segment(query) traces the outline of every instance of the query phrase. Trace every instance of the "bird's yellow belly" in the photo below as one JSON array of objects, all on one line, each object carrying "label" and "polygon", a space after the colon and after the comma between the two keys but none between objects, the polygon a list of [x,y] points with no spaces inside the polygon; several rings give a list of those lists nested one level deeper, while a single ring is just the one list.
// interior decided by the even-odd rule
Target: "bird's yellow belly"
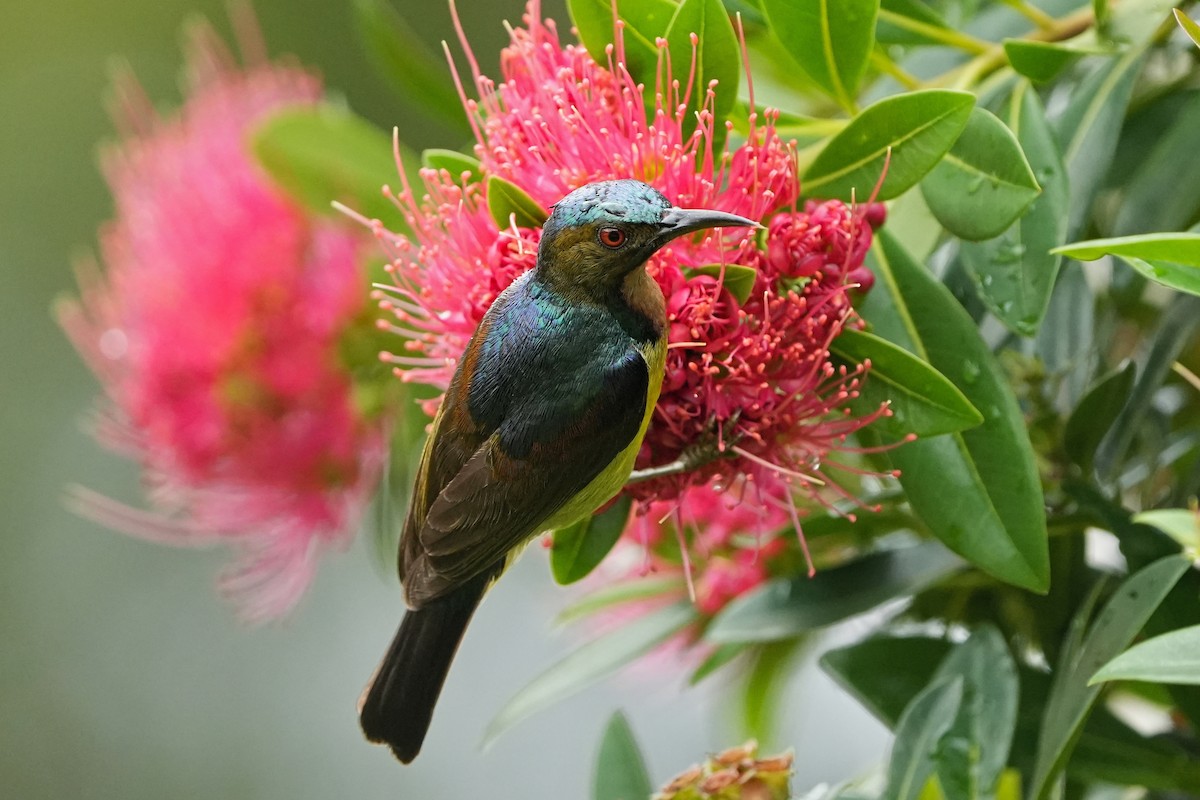
[{"label": "bird's yellow belly", "polygon": [[567,526],[591,514],[620,491],[625,484],[632,470],[659,396],[665,369],[666,341],[665,337],[639,348],[647,364],[649,376],[645,411],[640,429],[628,446],[598,475],[579,493],[570,500],[541,526],[542,530],[553,530]]}]

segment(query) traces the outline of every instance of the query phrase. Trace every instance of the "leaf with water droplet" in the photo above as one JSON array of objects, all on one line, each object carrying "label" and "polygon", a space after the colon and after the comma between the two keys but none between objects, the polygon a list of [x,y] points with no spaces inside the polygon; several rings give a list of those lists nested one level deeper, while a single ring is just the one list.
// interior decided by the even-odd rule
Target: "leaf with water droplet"
[{"label": "leaf with water droplet", "polygon": [[1011,330],[1024,335],[1034,335],[1046,311],[1062,257],[1048,252],[1065,238],[1068,195],[1064,168],[1057,144],[1047,122],[1040,102],[1028,82],[1022,82],[1013,92],[1007,114],[1007,120],[1043,190],[1016,221],[998,237],[980,243],[964,243],[959,251],[964,268],[976,279],[980,299]]},{"label": "leaf with water droplet", "polygon": [[985,571],[1002,580],[1037,591],[1045,591],[1049,581],[1049,558],[1042,488],[1025,420],[1004,374],[974,322],[946,287],[907,254],[884,228],[872,248],[870,266],[879,279],[859,310],[877,334],[919,355],[944,374],[961,382],[959,388],[976,409],[984,413],[984,423],[972,429],[904,444],[886,453],[890,462],[902,472],[900,480],[910,504],[936,537]]},{"label": "leaf with water droplet", "polygon": [[941,162],[922,180],[921,189],[930,209],[947,230],[963,239],[978,241],[997,236],[1010,226],[1029,206],[1041,191],[1017,138],[1002,121],[987,111],[977,108],[972,110],[967,126]]}]

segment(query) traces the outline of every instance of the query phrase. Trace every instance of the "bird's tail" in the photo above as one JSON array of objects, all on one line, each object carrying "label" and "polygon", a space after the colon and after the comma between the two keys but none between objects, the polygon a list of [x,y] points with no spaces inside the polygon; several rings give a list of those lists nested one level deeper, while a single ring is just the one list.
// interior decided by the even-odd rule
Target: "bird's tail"
[{"label": "bird's tail", "polygon": [[465,630],[489,583],[490,575],[486,573],[451,593],[427,603],[418,609],[407,611],[394,639],[359,703],[360,724],[367,738],[374,742],[388,744],[399,761],[407,764],[417,756],[428,731],[434,708]]}]

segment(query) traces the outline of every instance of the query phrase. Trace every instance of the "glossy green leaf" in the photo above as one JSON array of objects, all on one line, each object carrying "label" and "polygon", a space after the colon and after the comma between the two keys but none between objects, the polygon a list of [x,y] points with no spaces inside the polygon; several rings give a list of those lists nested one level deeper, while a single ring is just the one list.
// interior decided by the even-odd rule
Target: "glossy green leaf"
[{"label": "glossy green leaf", "polygon": [[[672,17],[666,33],[673,77],[679,80],[682,92],[688,97],[684,129],[686,136],[695,128],[696,115],[706,104],[706,94],[711,81],[717,81],[714,101],[710,107],[714,115],[713,127],[714,149],[719,152],[726,134],[725,121],[737,100],[739,82],[742,71],[740,47],[728,15],[720,0],[683,0]],[[692,33],[699,38],[694,52],[691,40]],[[694,76],[690,89],[685,85],[688,75]]]},{"label": "glossy green leaf", "polygon": [[1106,255],[1111,255],[1170,261],[1187,266],[1200,267],[1200,233],[1151,233],[1123,237],[1076,242],[1056,248],[1054,252],[1084,261],[1096,260]]},{"label": "glossy green leaf", "polygon": [[958,386],[984,418],[983,424],[969,430],[907,443],[886,453],[891,463],[902,471],[900,481],[913,510],[939,539],[978,567],[1000,579],[1039,592],[1046,590],[1050,578],[1042,488],[1023,416],[1005,376],[968,315],[940,282],[904,252],[886,230],[879,232],[870,259],[878,281],[859,310],[876,333],[920,356]]},{"label": "glossy green leaf", "polygon": [[1200,549],[1200,514],[1190,509],[1158,509],[1135,514],[1132,518],[1133,522],[1152,526],[1165,533],[1182,546],[1194,550]]},{"label": "glossy green leaf", "polygon": [[551,568],[555,580],[560,584],[571,584],[585,577],[600,564],[616,544],[625,528],[632,505],[632,497],[623,493],[610,507],[579,521],[572,525],[554,532],[550,555]]},{"label": "glossy green leaf", "polygon": [[1042,190],[1023,214],[997,238],[985,242],[964,244],[959,250],[963,264],[976,283],[978,294],[990,311],[1015,332],[1029,337],[1037,331],[1049,305],[1062,257],[1049,251],[1064,241],[1069,194],[1065,166],[1037,95],[1024,81],[1013,91],[1007,118]]},{"label": "glossy green leaf", "polygon": [[467,117],[443,56],[429,51],[423,38],[384,0],[355,0],[355,20],[365,51],[378,70],[401,96],[412,100],[425,112],[453,130],[467,137],[471,132]]},{"label": "glossy green leaf", "polygon": [[[618,2],[618,15],[624,23],[623,40],[626,67],[635,81],[650,87],[654,87],[659,54],[655,39],[665,36],[671,20],[678,7],[672,0],[637,0],[637,2]],[[609,60],[606,49],[614,40],[613,6],[611,0],[568,0],[567,7],[572,21],[584,46],[598,64],[607,64]]]},{"label": "glossy green leaf", "polygon": [[1058,121],[1057,132],[1067,170],[1071,197],[1068,228],[1068,236],[1072,236],[1081,229],[1111,163],[1135,80],[1144,59],[1144,50],[1134,47],[1129,52],[1092,74],[1075,89]]},{"label": "glossy green leaf", "polygon": [[1200,48],[1200,25],[1188,17],[1179,9],[1173,9],[1174,16],[1177,22],[1195,44]]},{"label": "glossy green leaf", "polygon": [[1200,270],[1195,267],[1165,261],[1153,260],[1146,260],[1130,257],[1122,257],[1122,260],[1143,276],[1152,281],[1176,290],[1190,294],[1200,296]]},{"label": "glossy green leaf", "polygon": [[772,30],[813,82],[845,108],[852,109],[874,44],[874,36],[879,0],[762,0],[762,5]]},{"label": "glossy green leaf", "polygon": [[921,794],[927,781],[934,773],[939,743],[954,722],[962,698],[963,682],[961,678],[932,683],[910,703],[898,723],[887,775],[887,785],[881,797],[885,800],[916,800]]},{"label": "glossy green leaf", "polygon": [[424,150],[421,157],[422,165],[426,168],[444,170],[460,185],[467,183],[477,182],[482,179],[482,166],[478,159],[453,150],[433,148]]},{"label": "glossy green leaf", "polygon": [[805,575],[790,579],[782,578],[773,580],[754,591],[735,600],[719,613],[705,632],[705,638],[713,642],[762,642],[793,638],[809,631],[833,624],[870,610],[889,600],[909,595],[935,582],[961,566],[961,561],[936,542],[926,542],[916,546],[873,553],[844,565],[820,571],[811,579]]},{"label": "glossy green leaf", "polygon": [[[953,646],[945,640],[919,636],[911,637],[877,636],[846,648],[828,652],[821,660],[822,669],[890,729],[895,727],[906,705],[932,680],[935,672]],[[1145,739],[1113,717],[1102,706],[1095,709],[1086,722],[1067,768],[1073,778],[1196,793],[1200,788],[1200,761],[1186,755],[1186,751],[1159,738]],[[1027,667],[1019,667],[1020,707],[1010,764],[1032,770],[1032,759],[1050,681],[1047,675]]]},{"label": "glossy green leaf", "polygon": [[1097,299],[1087,282],[1082,269],[1072,268],[1059,275],[1051,292],[1050,301],[1045,315],[1034,339],[1034,352],[1042,361],[1049,375],[1054,375],[1060,389],[1053,397],[1055,406],[1064,417],[1077,405],[1090,385],[1095,373],[1099,350],[1104,349],[1099,340],[1102,334],[1097,325]]},{"label": "glossy green leaf", "polygon": [[384,220],[390,225],[403,225],[398,209],[382,194],[382,187],[397,178],[390,137],[371,124],[342,109],[326,106],[294,109],[271,115],[254,132],[252,146],[255,156],[274,181],[295,199],[313,211],[327,215],[337,213],[331,205],[336,200],[367,217]]},{"label": "glossy green leaf", "polygon": [[920,436],[932,436],[971,428],[983,422],[983,416],[970,403],[958,388],[930,365],[906,350],[870,333],[845,328],[830,345],[831,353],[852,365],[870,361],[870,368],[860,396],[851,404],[857,414],[871,413],[884,402],[889,402],[893,415],[879,419],[873,426],[899,439],[910,433]]},{"label": "glossy green leaf", "polygon": [[1002,636],[995,628],[988,626],[974,631],[968,640],[954,648],[936,673],[934,681],[958,678],[962,681],[963,694],[956,718],[944,738],[937,756],[937,773],[943,793],[950,800],[994,797],[1005,768],[1017,720],[1019,688],[1016,665]]},{"label": "glossy green leaf", "polygon": [[723,273],[723,285],[733,296],[740,305],[744,305],[749,298],[757,276],[757,270],[752,267],[734,264],[715,264],[696,267],[688,267],[683,269],[684,276],[689,279],[700,274],[720,279]]},{"label": "glossy green leaf", "polygon": [[1111,428],[1127,400],[1136,376],[1136,364],[1131,361],[1122,368],[1114,371],[1099,380],[1081,400],[1068,419],[1063,438],[1063,448],[1071,460],[1090,474],[1093,458],[1104,436]]},{"label": "glossy green leaf", "polygon": [[[1105,664],[1089,681],[1089,685],[1116,680],[1142,681],[1159,683],[1200,685],[1200,624],[1158,636],[1136,645]],[[1192,514],[1194,526],[1196,516]]]},{"label": "glossy green leaf", "polygon": [[907,704],[929,683],[932,675],[953,647],[948,641],[921,636],[901,637],[883,635],[870,638],[850,646],[826,652],[820,659],[821,668],[888,728],[894,728]]},{"label": "glossy green leaf", "polygon": [[1024,212],[1040,193],[1041,189],[1015,135],[1006,125],[988,111],[975,107],[964,130],[946,155],[921,182],[921,189],[929,208],[949,232],[963,239],[977,241],[992,238],[1002,233]]},{"label": "glossy green leaf", "polygon": [[618,711],[611,716],[604,732],[597,759],[593,783],[592,800],[645,800],[654,792],[641,750],[637,743],[627,719],[622,712]]},{"label": "glossy green leaf", "polygon": [[494,741],[498,736],[521,720],[603,679],[680,632],[698,619],[698,613],[689,601],[685,600],[657,610],[598,637],[581,646],[545,671],[519,691],[489,723],[484,739],[485,745]]},{"label": "glossy green leaf", "polygon": [[[1049,797],[1052,783],[1066,763],[1088,715],[1100,692],[1099,687],[1089,685],[1088,681],[1100,668],[1128,646],[1169,591],[1190,566],[1189,561],[1177,556],[1168,556],[1139,571],[1125,580],[1091,625],[1079,646],[1065,649],[1055,671],[1052,687],[1045,708],[1036,764],[1031,783],[1030,797],[1039,800]],[[1081,629],[1083,621],[1077,619],[1076,630]]]},{"label": "glossy green leaf", "polygon": [[1003,44],[1008,61],[1016,72],[1036,83],[1044,83],[1053,80],[1068,66],[1087,51],[1058,43],[1033,41],[1025,39],[1005,39]]},{"label": "glossy green leaf", "polygon": [[494,221],[501,230],[507,229],[514,224],[518,227],[533,228],[541,226],[548,217],[547,212],[534,200],[517,185],[498,176],[492,175],[488,177],[486,188],[488,209]]},{"label": "glossy green leaf", "polygon": [[890,148],[891,156],[877,199],[888,200],[898,196],[922,179],[950,149],[966,125],[974,102],[973,94],[950,90],[922,90],[885,98],[866,108],[824,147],[804,173],[803,188],[808,196],[850,200],[852,195],[860,201],[870,196],[883,172]]}]

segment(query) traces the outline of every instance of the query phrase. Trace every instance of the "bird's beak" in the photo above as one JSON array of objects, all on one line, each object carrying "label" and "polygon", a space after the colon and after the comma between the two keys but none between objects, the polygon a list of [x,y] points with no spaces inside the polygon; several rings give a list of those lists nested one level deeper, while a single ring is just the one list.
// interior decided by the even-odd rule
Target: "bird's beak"
[{"label": "bird's beak", "polygon": [[762,228],[758,222],[741,216],[719,211],[704,209],[685,209],[673,207],[664,212],[660,222],[659,241],[663,244],[683,235],[699,230],[722,227],[741,227]]}]

